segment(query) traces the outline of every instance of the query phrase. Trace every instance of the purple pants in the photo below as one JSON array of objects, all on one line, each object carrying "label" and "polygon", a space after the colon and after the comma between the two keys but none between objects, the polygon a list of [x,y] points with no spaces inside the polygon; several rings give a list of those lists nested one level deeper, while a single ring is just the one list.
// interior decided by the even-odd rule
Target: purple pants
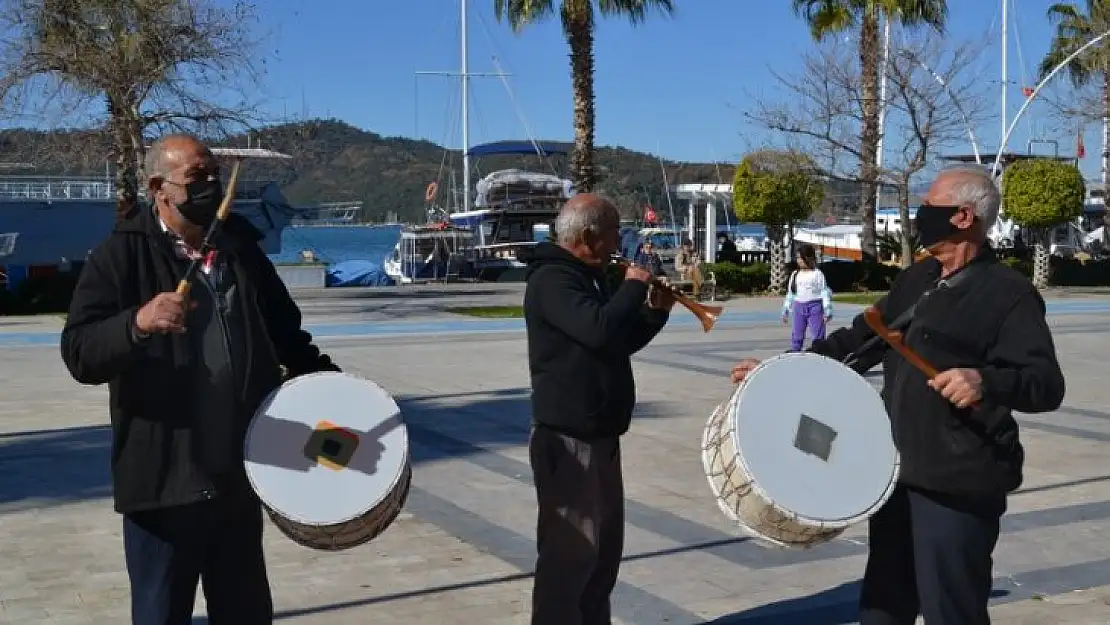
[{"label": "purple pants", "polygon": [[823,304],[821,300],[806,302],[795,302],[792,307],[793,317],[791,340],[791,351],[801,351],[803,346],[807,327],[812,335],[812,340],[821,340],[825,338],[826,325],[824,318]]}]

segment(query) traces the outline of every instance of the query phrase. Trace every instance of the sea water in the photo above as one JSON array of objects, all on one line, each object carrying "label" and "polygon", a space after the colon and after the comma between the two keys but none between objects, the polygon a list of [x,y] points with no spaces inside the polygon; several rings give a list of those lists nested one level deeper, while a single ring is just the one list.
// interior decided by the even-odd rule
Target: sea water
[{"label": "sea water", "polygon": [[288,227],[283,230],[281,253],[270,255],[271,261],[288,263],[301,261],[301,251],[308,250],[313,252],[318,260],[329,265],[353,260],[368,261],[381,266],[386,257],[391,254],[399,239],[401,225],[364,226],[347,225],[345,226],[314,226]]},{"label": "sea water", "polygon": [[[301,251],[311,250],[320,261],[330,265],[351,260],[368,261],[381,266],[386,257],[390,255],[398,242],[401,226],[395,225],[366,226],[358,225],[339,226],[315,226],[287,227],[282,234],[282,253],[269,256],[275,262],[291,263],[301,261]],[[749,237],[761,238],[766,235],[762,224],[733,224],[731,230],[734,239]]]}]

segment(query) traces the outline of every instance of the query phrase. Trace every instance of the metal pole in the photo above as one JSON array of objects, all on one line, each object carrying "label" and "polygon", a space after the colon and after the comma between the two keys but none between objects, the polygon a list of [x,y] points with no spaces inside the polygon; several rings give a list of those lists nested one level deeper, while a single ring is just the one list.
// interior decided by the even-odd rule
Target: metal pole
[{"label": "metal pole", "polygon": [[[886,113],[887,91],[887,75],[890,51],[891,33],[891,18],[886,14],[885,19],[883,52],[880,76],[880,94],[878,128],[878,140],[875,163],[877,171],[881,172],[883,161],[884,143],[883,139]],[[876,208],[881,208],[882,184],[881,179],[876,188]]]},{"label": "metal pole", "polygon": [[1008,124],[1007,120],[1008,116],[1007,103],[1008,77],[1008,70],[1007,63],[1008,59],[1007,50],[1008,12],[1008,8],[1009,0],[1002,0],[1001,35],[1001,127],[1002,138],[1006,138]]},{"label": "metal pole", "polygon": [[469,144],[469,115],[468,102],[469,98],[468,71],[467,0],[461,0],[461,92],[462,106],[461,110],[462,122],[462,140],[463,182],[463,211],[470,211],[470,167]]}]

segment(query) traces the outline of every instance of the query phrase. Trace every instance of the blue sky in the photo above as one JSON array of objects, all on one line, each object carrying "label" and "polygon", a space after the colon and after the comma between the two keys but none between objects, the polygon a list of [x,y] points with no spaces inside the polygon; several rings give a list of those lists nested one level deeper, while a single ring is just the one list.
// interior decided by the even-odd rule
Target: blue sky
[{"label": "blue sky", "polygon": [[[685,161],[735,160],[764,140],[760,130],[744,126],[739,111],[769,89],[771,70],[787,73],[798,70],[800,54],[813,46],[807,28],[792,12],[788,0],[675,0],[679,11],[671,18],[656,17],[636,28],[620,21],[600,22],[596,37],[597,144],[623,146]],[[267,65],[262,96],[272,117],[329,116],[384,135],[418,136],[453,147],[460,146],[458,79],[443,77],[415,77],[416,70],[459,70],[459,0],[266,0],[259,3],[259,33],[264,39],[258,51]],[[527,127],[536,138],[566,140],[572,137],[568,50],[557,21],[529,27],[518,35],[494,19],[491,0],[470,0],[470,71],[511,71],[506,84],[497,78],[473,78],[471,98],[471,144],[527,136]],[[1020,108],[1022,76],[1030,83],[1052,34],[1044,12],[1053,0],[1012,0],[1010,40],[1010,116]],[[1000,88],[1000,0],[950,0],[949,36],[956,41],[991,39],[977,73],[995,94]],[[1011,139],[1009,148],[1024,151],[1030,133],[1043,133],[1050,126],[1035,104]],[[1087,157],[1082,165],[1089,176],[1098,171],[1099,129],[1092,123],[1085,130]],[[1000,133],[998,116],[977,130],[983,146],[997,147]],[[1074,152],[1074,130],[1050,136],[1060,141],[1061,152]]]},{"label": "blue sky", "polygon": [[[620,145],[683,161],[733,160],[761,139],[758,130],[744,127],[738,112],[771,83],[770,70],[789,72],[798,68],[800,53],[812,47],[807,28],[794,15],[787,0],[758,3],[733,0],[677,0],[678,11],[671,19],[657,18],[635,28],[617,20],[600,23],[596,37],[597,144]],[[327,4],[305,0],[266,0],[262,16],[271,54],[266,84],[275,114],[300,115],[303,104],[310,116],[329,115],[385,135],[415,135],[452,146],[460,145],[458,81],[447,77],[414,77],[415,71],[459,69],[459,0],[407,0],[403,2],[328,0]],[[493,0],[470,0],[470,71],[507,71],[510,90],[497,78],[473,78],[471,100],[471,143],[526,136],[525,122],[537,138],[568,139],[571,135],[571,102],[567,49],[557,22],[533,26],[516,35],[492,16]],[[1010,117],[1021,107],[1021,75],[1030,83],[1053,30],[1044,15],[1052,0],[1019,0],[1010,11]],[[950,0],[950,36],[955,40],[993,38],[978,74],[998,92],[1000,77],[1000,2],[995,0]],[[1010,148],[1024,150],[1030,133],[1049,126],[1034,106],[1011,138]],[[1085,171],[1097,171],[1098,128],[1087,127]],[[1000,121],[997,117],[978,131],[982,145],[998,146]],[[1061,151],[1074,151],[1074,135],[1060,135]]]}]

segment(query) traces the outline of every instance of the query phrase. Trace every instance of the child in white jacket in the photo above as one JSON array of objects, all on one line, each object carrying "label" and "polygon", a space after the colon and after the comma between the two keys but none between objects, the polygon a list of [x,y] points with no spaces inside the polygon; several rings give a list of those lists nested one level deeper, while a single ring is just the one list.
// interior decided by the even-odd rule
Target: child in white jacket
[{"label": "child in white jacket", "polygon": [[797,250],[797,260],[799,269],[792,273],[788,281],[787,292],[783,307],[782,320],[784,325],[788,325],[790,313],[794,313],[791,340],[791,351],[801,351],[804,343],[807,327],[812,335],[812,340],[823,340],[826,334],[826,325],[832,316],[831,294],[822,272],[817,268],[816,251],[812,245],[800,244]]}]

